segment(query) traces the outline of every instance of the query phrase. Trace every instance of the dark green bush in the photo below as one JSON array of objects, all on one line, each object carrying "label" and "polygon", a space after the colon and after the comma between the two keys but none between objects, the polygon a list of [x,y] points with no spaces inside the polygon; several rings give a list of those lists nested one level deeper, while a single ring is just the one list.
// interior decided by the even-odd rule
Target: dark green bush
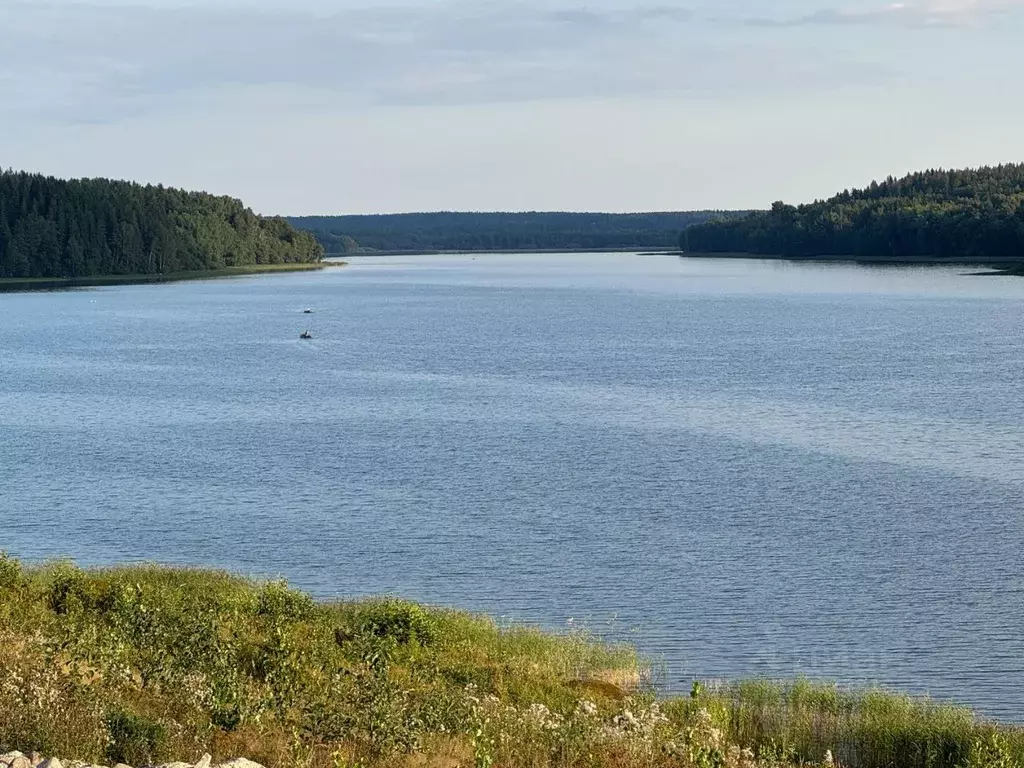
[{"label": "dark green bush", "polygon": [[407,645],[414,642],[427,647],[436,641],[438,633],[436,623],[433,617],[419,605],[396,599],[389,598],[369,604],[361,616],[360,629],[363,633],[379,638],[391,638],[400,645]]},{"label": "dark green bush", "polygon": [[82,609],[88,601],[88,580],[86,574],[80,569],[69,563],[61,563],[53,568],[48,593],[48,603],[51,610],[58,615],[67,615],[77,609]]},{"label": "dark green bush", "polygon": [[162,754],[166,746],[167,734],[163,725],[145,717],[124,711],[116,711],[108,714],[103,721],[110,735],[110,742],[107,749],[107,757],[111,764],[120,763],[131,765],[146,765],[153,764],[158,756]]},{"label": "dark green bush", "polygon": [[20,562],[9,557],[6,552],[0,551],[0,589],[7,589],[17,587],[22,581],[22,572]]},{"label": "dark green bush", "polygon": [[299,621],[307,620],[314,615],[316,607],[314,602],[310,596],[289,588],[285,582],[275,581],[265,584],[259,592],[257,613],[262,617],[272,620]]}]

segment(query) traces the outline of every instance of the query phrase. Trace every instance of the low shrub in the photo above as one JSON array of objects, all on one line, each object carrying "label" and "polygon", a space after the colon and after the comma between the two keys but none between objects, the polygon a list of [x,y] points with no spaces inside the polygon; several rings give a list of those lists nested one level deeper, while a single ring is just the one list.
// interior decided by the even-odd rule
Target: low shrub
[{"label": "low shrub", "polygon": [[154,764],[155,760],[165,752],[167,744],[167,732],[165,727],[158,722],[139,715],[120,710],[108,714],[104,719],[110,740],[106,750],[106,757],[111,764],[122,763],[135,766]]}]

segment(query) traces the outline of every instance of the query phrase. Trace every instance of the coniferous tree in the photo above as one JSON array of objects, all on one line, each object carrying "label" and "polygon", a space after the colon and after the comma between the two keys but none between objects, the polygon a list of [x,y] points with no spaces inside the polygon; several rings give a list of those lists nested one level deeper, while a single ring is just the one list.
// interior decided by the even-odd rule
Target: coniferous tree
[{"label": "coniferous tree", "polygon": [[403,214],[306,217],[293,217],[288,221],[298,228],[312,232],[329,253],[345,254],[359,249],[386,250],[480,250],[672,248],[676,246],[680,230],[693,224],[705,222],[718,216],[737,215],[729,212],[697,211],[681,212],[622,214],[559,212],[485,213],[446,212]]},{"label": "coniferous tree", "polygon": [[934,170],[872,183],[863,190],[845,191],[830,199],[796,207],[777,203],[769,210],[738,219],[714,221],[688,228],[680,238],[684,250],[703,252],[740,252],[795,257],[820,256],[876,257],[898,259],[921,257],[968,259],[1024,259],[1024,163],[958,171]]},{"label": "coniferous tree", "polygon": [[319,261],[324,251],[311,234],[298,232],[281,219],[259,217],[236,199],[103,179],[64,181],[32,174],[0,171],[0,277],[82,277],[106,274],[168,274],[188,270],[208,270],[228,266]]}]

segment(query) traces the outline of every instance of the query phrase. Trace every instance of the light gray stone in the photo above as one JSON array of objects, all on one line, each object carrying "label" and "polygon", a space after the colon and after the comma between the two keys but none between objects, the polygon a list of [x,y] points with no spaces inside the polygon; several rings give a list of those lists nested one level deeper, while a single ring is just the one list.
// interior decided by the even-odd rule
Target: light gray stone
[{"label": "light gray stone", "polygon": [[123,763],[118,763],[112,768],[131,768],[133,767]]},{"label": "light gray stone", "polygon": [[38,768],[64,768],[64,767],[60,760],[55,757],[51,757],[41,762]]},{"label": "light gray stone", "polygon": [[193,768],[192,764],[183,762],[173,762],[156,766],[156,768]]},{"label": "light gray stone", "polygon": [[211,755],[207,753],[203,755],[201,759],[195,764],[194,768],[211,768],[212,759]]},{"label": "light gray stone", "polygon": [[244,758],[236,758],[220,764],[215,768],[265,768],[262,765]]},{"label": "light gray stone", "polygon": [[19,755],[7,763],[8,768],[34,768],[29,758],[23,755]]},{"label": "light gray stone", "polygon": [[19,751],[11,751],[4,754],[0,755],[0,763],[7,765],[11,763],[17,758],[25,756]]}]

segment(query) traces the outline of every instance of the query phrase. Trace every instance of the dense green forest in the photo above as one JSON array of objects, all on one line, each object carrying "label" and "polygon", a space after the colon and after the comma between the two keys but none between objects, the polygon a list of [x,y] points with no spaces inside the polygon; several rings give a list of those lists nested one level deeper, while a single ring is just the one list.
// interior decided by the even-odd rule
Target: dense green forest
[{"label": "dense green forest", "polygon": [[769,211],[754,213],[740,219],[713,221],[690,228],[682,233],[681,244],[684,251],[703,252],[739,252],[796,257],[821,256],[908,257],[935,257],[955,259],[1024,258],[1024,163],[968,170],[931,170],[873,183],[865,189],[844,192],[830,199],[796,207],[778,201]]},{"label": "dense green forest", "polygon": [[264,218],[253,213],[238,200],[201,193],[101,179],[67,181],[22,172],[0,171],[0,278],[72,278],[105,275],[150,275],[212,270],[247,265],[309,262],[321,260],[324,251],[311,235],[296,230],[282,218]]},{"label": "dense green forest", "polygon": [[329,254],[340,254],[360,250],[412,251],[433,250],[484,250],[676,248],[680,229],[718,217],[736,215],[724,212],[701,211],[696,212],[641,213],[633,214],[542,212],[505,213],[469,213],[451,212],[375,215],[297,217],[288,219],[294,226],[313,232]]}]

